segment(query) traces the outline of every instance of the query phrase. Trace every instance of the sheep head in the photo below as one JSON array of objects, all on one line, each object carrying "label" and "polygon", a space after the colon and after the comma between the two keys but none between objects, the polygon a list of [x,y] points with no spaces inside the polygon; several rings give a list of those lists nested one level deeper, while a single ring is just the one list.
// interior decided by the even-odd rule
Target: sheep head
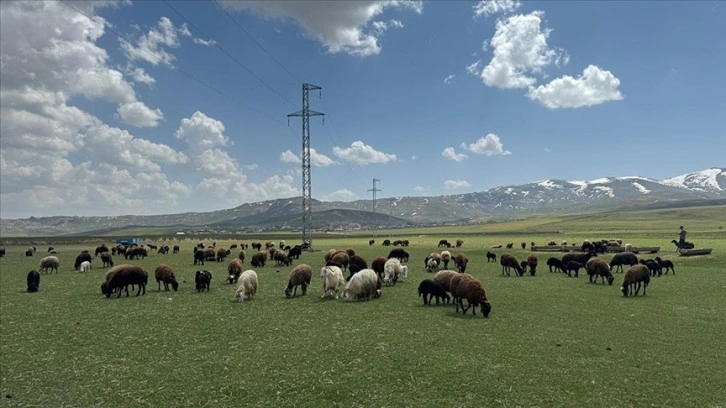
[{"label": "sheep head", "polygon": [[491,304],[487,301],[486,301],[481,304],[481,313],[485,316],[483,317],[488,317],[492,309],[492,308]]}]

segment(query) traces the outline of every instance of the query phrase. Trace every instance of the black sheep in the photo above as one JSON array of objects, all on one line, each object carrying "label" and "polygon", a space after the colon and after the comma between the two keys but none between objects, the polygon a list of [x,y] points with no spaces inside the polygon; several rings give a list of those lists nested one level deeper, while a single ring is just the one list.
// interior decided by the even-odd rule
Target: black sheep
[{"label": "black sheep", "polygon": [[203,271],[196,271],[195,278],[195,286],[198,292],[202,292],[206,289],[209,293],[212,276],[211,272],[205,270]]},{"label": "black sheep", "polygon": [[667,275],[669,270],[671,270],[675,276],[675,274],[674,265],[672,261],[668,260],[663,260],[659,257],[656,257],[655,260],[661,267],[664,271],[662,272]]},{"label": "black sheep", "polygon": [[658,264],[655,260],[649,259],[645,260],[641,259],[639,263],[646,266],[649,270],[651,274],[652,277],[659,276],[663,275],[662,274],[662,268],[659,263]]},{"label": "black sheep", "polygon": [[547,264],[550,271],[551,272],[563,271],[562,270],[562,261],[559,259],[555,257],[551,257],[547,260],[546,264]]},{"label": "black sheep", "polygon": [[35,270],[32,270],[28,272],[27,277],[27,292],[30,293],[37,292],[39,289],[40,280],[40,276],[39,272]]},{"label": "black sheep", "polygon": [[395,248],[389,252],[388,258],[397,258],[403,263],[407,262],[409,258],[409,254],[404,249],[400,248]]},{"label": "black sheep", "polygon": [[486,255],[487,259],[487,262],[495,262],[495,264],[497,260],[496,258],[496,254],[495,254],[491,252],[487,251]]},{"label": "black sheep", "polygon": [[205,258],[205,254],[203,250],[196,250],[194,253],[194,265],[197,265],[197,263],[204,265]]},{"label": "black sheep", "polygon": [[563,265],[563,271],[567,273],[568,277],[572,277],[571,272],[574,272],[574,277],[578,277],[579,270],[583,267],[583,264],[579,262],[575,261],[568,261],[567,263]]},{"label": "black sheep", "polygon": [[419,297],[423,297],[424,305],[430,305],[433,298],[437,299],[436,300],[436,305],[440,304],[440,299],[445,303],[449,303],[450,298],[445,289],[435,282],[429,279],[425,279],[419,284],[418,291]]},{"label": "black sheep", "polygon": [[89,253],[85,252],[78,255],[75,260],[74,266],[74,270],[78,270],[82,262],[86,261],[91,262],[92,262],[92,257]]}]

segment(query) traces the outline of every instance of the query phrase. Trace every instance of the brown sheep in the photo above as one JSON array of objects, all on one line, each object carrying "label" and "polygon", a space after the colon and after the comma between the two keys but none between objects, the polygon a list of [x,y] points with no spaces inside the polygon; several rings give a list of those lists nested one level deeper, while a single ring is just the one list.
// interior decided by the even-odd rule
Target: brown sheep
[{"label": "brown sheep", "polygon": [[343,251],[338,251],[331,257],[328,263],[339,267],[343,270],[347,270],[349,264],[350,258],[347,252]]},{"label": "brown sheep", "polygon": [[324,256],[324,259],[325,263],[329,262],[333,255],[339,251],[335,249],[329,249]]},{"label": "brown sheep", "polygon": [[233,259],[228,265],[228,283],[232,284],[237,282],[241,273],[243,269],[243,262],[239,259]]},{"label": "brown sheep", "polygon": [[112,256],[109,252],[102,252],[100,255],[101,259],[103,263],[103,267],[113,267],[114,265],[113,261]]},{"label": "brown sheep", "polygon": [[384,267],[387,260],[387,258],[383,257],[376,257],[371,263],[371,269],[375,271],[382,280],[384,272]]},{"label": "brown sheep", "polygon": [[243,264],[245,259],[246,253],[244,250],[240,250],[239,255],[238,253],[238,258]]},{"label": "brown sheep", "polygon": [[441,263],[442,261],[444,265],[444,269],[448,269],[448,264],[451,260],[451,253],[448,251],[445,250],[441,252]]},{"label": "brown sheep", "polygon": [[169,284],[171,284],[173,290],[176,291],[178,290],[178,283],[175,277],[175,273],[171,266],[164,264],[160,264],[155,270],[155,276],[158,286],[158,290],[160,291],[162,281],[164,283],[165,291],[169,291]]},{"label": "brown sheep", "polygon": [[302,285],[302,295],[305,296],[306,295],[307,287],[310,283],[312,274],[312,270],[310,266],[305,264],[301,264],[292,269],[287,287],[284,292],[286,297],[290,297],[295,296],[297,287]]},{"label": "brown sheep", "polygon": [[532,254],[531,254],[527,257],[526,261],[530,271],[530,276],[535,276],[538,263],[538,259],[536,255]]},{"label": "brown sheep", "polygon": [[645,265],[637,264],[630,267],[625,273],[623,282],[621,286],[621,290],[626,297],[631,293],[636,297],[641,287],[641,283],[644,285],[643,290],[643,296],[645,296],[647,287],[650,281],[650,271]]},{"label": "brown sheep", "polygon": [[590,283],[597,283],[597,277],[600,276],[604,285],[605,279],[607,279],[609,285],[612,285],[614,278],[612,274],[609,266],[607,262],[599,258],[592,258],[586,263],[585,268],[588,274]]},{"label": "brown sheep", "polygon": [[282,250],[276,250],[273,255],[272,258],[277,266],[288,266],[292,263],[286,252]]},{"label": "brown sheep", "polygon": [[451,285],[451,280],[454,276],[459,275],[456,271],[446,270],[441,270],[436,273],[433,277],[433,281],[441,286],[445,291],[451,292],[450,283]]},{"label": "brown sheep", "polygon": [[[458,274],[462,277],[454,286],[454,278],[452,278],[452,296],[458,301],[456,304],[456,313],[460,306],[464,315],[465,315],[469,308],[473,306],[471,314],[475,315],[476,306],[480,306],[481,312],[484,317],[488,317],[492,309],[491,305],[486,296],[485,291],[481,282],[470,275],[466,274]],[[468,304],[465,309],[463,302],[465,298]]]},{"label": "brown sheep", "polygon": [[227,250],[223,248],[221,248],[217,250],[216,255],[216,260],[217,262],[221,262],[224,261],[224,260],[228,254]]},{"label": "brown sheep", "polygon": [[109,269],[106,276],[108,278],[102,287],[105,297],[109,298],[115,289],[119,289],[118,297],[120,297],[125,288],[127,298],[129,296],[128,287],[130,285],[138,285],[137,296],[147,293],[146,292],[145,288],[148,281],[148,274],[142,267],[126,264],[122,264]]},{"label": "brown sheep", "polygon": [[524,275],[525,271],[524,271],[519,263],[514,256],[508,254],[504,254],[500,256],[500,263],[502,266],[502,271],[501,275],[503,276],[506,271],[507,276],[511,276],[510,273],[510,269],[513,268],[515,269],[520,277]]},{"label": "brown sheep", "polygon": [[455,263],[460,273],[465,273],[468,262],[468,258],[464,255],[466,254],[460,252],[456,255],[455,259]]},{"label": "brown sheep", "polygon": [[264,267],[267,260],[267,252],[258,252],[253,255],[252,255],[250,263],[253,267],[258,268]]},{"label": "brown sheep", "polygon": [[458,239],[455,246],[458,248],[462,246],[464,242],[463,240],[459,239]]}]

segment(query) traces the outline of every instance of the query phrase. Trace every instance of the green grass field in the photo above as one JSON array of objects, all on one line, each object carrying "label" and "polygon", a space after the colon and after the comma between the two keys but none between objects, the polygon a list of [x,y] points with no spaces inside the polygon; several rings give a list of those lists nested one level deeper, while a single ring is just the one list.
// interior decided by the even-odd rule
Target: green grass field
[{"label": "green grass field", "polygon": [[[73,259],[83,249],[94,250],[95,244],[54,244],[62,264],[59,274],[42,275],[39,293],[25,294],[25,277],[47,250],[47,239],[34,257],[24,257],[25,245],[5,245],[8,254],[0,260],[0,405],[9,407],[224,406],[265,407],[301,406],[394,407],[726,407],[726,231],[726,207],[631,212],[617,218],[608,215],[536,219],[474,226],[380,232],[375,246],[368,246],[369,235],[316,237],[314,243],[319,252],[305,253],[298,262],[313,266],[313,282],[306,297],[287,299],[282,295],[291,268],[269,265],[257,270],[261,286],[254,301],[233,303],[234,287],[224,281],[228,261],[204,265],[214,276],[210,293],[195,293],[193,279],[192,248],[198,239],[179,241],[181,254],[152,254],[144,260],[126,262],[144,266],[151,274],[146,296],[105,299],[99,292],[105,271],[97,259],[90,275],[72,271]],[[495,249],[496,254],[510,253],[521,259],[531,253],[518,245],[522,242],[543,244],[550,240],[581,243],[586,238],[621,238],[638,246],[661,246],[660,256],[674,261],[677,274],[653,278],[645,297],[623,297],[619,290],[622,274],[616,274],[615,285],[589,284],[583,271],[578,279],[548,271],[544,263],[551,253],[537,253],[540,265],[536,277],[500,277],[501,265],[486,262],[484,253],[496,244],[516,243],[513,250]],[[357,302],[321,298],[322,284],[318,274],[325,250],[352,248],[369,261],[391,250],[379,244],[385,238],[410,240],[409,280],[384,289],[381,299]],[[432,276],[423,269],[423,260],[441,238],[465,240],[462,250],[470,260],[468,271],[483,282],[493,306],[490,317],[455,314],[453,305],[423,306],[416,290],[420,280]],[[713,248],[712,256],[678,257],[671,243],[680,224],[687,225],[690,241]],[[179,292],[158,292],[152,271],[162,262],[174,266],[181,283]],[[247,236],[233,240],[217,239],[217,247],[251,241]]]}]

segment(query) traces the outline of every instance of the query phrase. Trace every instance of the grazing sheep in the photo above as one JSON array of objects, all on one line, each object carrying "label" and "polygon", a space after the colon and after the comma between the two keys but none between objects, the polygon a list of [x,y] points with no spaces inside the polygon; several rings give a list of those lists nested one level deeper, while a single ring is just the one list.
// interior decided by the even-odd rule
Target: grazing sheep
[{"label": "grazing sheep", "polygon": [[209,292],[211,284],[212,276],[211,272],[206,270],[202,271],[197,270],[195,274],[195,287],[198,292],[201,292],[205,290]]},{"label": "grazing sheep", "polygon": [[519,276],[523,276],[525,272],[519,263],[514,256],[508,254],[504,254],[500,256],[500,263],[502,266],[502,271],[501,275],[503,276],[506,271],[507,276],[511,276],[510,274],[511,268],[514,268]]},{"label": "grazing sheep", "polygon": [[514,244],[512,243],[508,243],[507,245],[506,243],[506,248],[508,249],[512,249]]},{"label": "grazing sheep", "polygon": [[290,266],[292,262],[285,251],[281,250],[276,250],[273,255],[272,258],[275,262],[276,266]]},{"label": "grazing sheep", "polygon": [[579,271],[583,266],[583,264],[577,261],[569,261],[566,263],[563,262],[563,267],[562,265],[563,272],[567,273],[568,277],[572,277],[571,272],[574,272],[574,277],[579,277]]},{"label": "grazing sheep", "polygon": [[526,244],[527,246],[526,242],[521,242],[521,244],[520,244],[522,249],[526,249]]},{"label": "grazing sheep", "polygon": [[216,255],[216,261],[218,262],[222,262],[228,254],[227,250],[223,248],[221,248],[217,250]]},{"label": "grazing sheep", "polygon": [[323,294],[321,298],[325,297],[329,294],[334,294],[337,300],[342,293],[346,282],[343,276],[342,270],[336,266],[325,266],[321,268],[320,275],[323,280]]},{"label": "grazing sheep", "polygon": [[344,251],[337,251],[331,256],[329,258],[325,263],[337,266],[346,271],[350,262],[350,256]]},{"label": "grazing sheep", "polygon": [[638,264],[638,260],[636,255],[632,253],[619,253],[614,255],[609,264],[610,268],[614,271],[616,266],[619,271],[623,273],[623,265],[632,266]]},{"label": "grazing sheep", "polygon": [[531,276],[535,276],[538,263],[538,259],[536,255],[532,254],[530,254],[527,258],[526,260],[529,268],[530,274]]},{"label": "grazing sheep", "polygon": [[240,275],[237,288],[235,295],[235,299],[239,302],[243,302],[245,300],[251,300],[256,293],[258,286],[258,276],[254,270],[246,270]]},{"label": "grazing sheep", "polygon": [[195,246],[195,250],[193,255],[194,257],[194,265],[195,265],[199,264],[204,265],[205,258],[205,254],[203,250],[198,250]]},{"label": "grazing sheep", "polygon": [[558,258],[554,257],[550,257],[547,261],[546,263],[548,266],[550,272],[555,272],[562,271],[562,261]]},{"label": "grazing sheep", "polygon": [[348,257],[352,257],[356,255],[355,250],[351,248],[347,249],[344,251],[350,256]]},{"label": "grazing sheep", "polygon": [[172,267],[166,264],[160,264],[155,270],[155,278],[157,282],[158,286],[158,290],[160,291],[162,281],[164,283],[165,291],[169,291],[169,285],[171,284],[172,290],[177,291],[179,285],[175,277],[174,271]]},{"label": "grazing sheep", "polygon": [[438,247],[451,247],[450,243],[445,239],[439,240]]},{"label": "grazing sheep", "polygon": [[441,252],[441,263],[442,261],[444,265],[444,269],[448,269],[448,264],[451,260],[451,254],[449,251],[445,250]]},{"label": "grazing sheep", "polygon": [[403,271],[403,266],[398,258],[390,258],[385,262],[384,267],[384,273],[383,282],[388,286],[396,284],[400,275],[402,275]]},{"label": "grazing sheep", "polygon": [[78,270],[80,268],[80,264],[84,261],[92,262],[92,258],[90,254],[86,253],[80,253],[76,258],[74,264],[74,270]]},{"label": "grazing sheep", "polygon": [[291,259],[299,259],[302,253],[302,247],[299,245],[297,245],[293,247],[288,251],[288,257]]},{"label": "grazing sheep", "polygon": [[37,270],[32,270],[28,272],[26,282],[27,280],[27,292],[30,293],[36,292],[39,290],[40,280],[40,275]]},{"label": "grazing sheep", "polygon": [[258,252],[254,254],[253,254],[251,258],[250,265],[256,268],[260,268],[264,267],[267,259],[267,252]]},{"label": "grazing sheep", "polygon": [[465,255],[465,254],[460,252],[456,255],[455,259],[455,263],[460,273],[464,273],[468,264],[468,259]]},{"label": "grazing sheep", "polygon": [[388,258],[390,259],[392,258],[396,258],[400,260],[400,262],[404,263],[408,261],[409,257],[409,253],[403,249],[401,248],[395,248],[389,252]]},{"label": "grazing sheep", "polygon": [[572,252],[565,254],[562,258],[562,264],[565,265],[571,261],[575,261],[583,265],[585,265],[590,258],[597,255],[595,253],[591,252],[584,253],[580,252]]},{"label": "grazing sheep", "polygon": [[375,271],[371,269],[365,269],[353,275],[353,277],[347,283],[343,293],[343,297],[346,301],[362,299],[370,299],[380,297],[379,278]]},{"label": "grazing sheep", "polygon": [[242,273],[243,265],[242,261],[239,259],[233,259],[228,265],[228,283],[232,284],[237,282],[241,273]]},{"label": "grazing sheep", "polygon": [[525,274],[528,266],[528,264],[526,260],[525,260],[524,260],[520,262],[520,265],[525,272]]},{"label": "grazing sheep", "polygon": [[455,246],[458,248],[462,246],[464,241],[459,239],[458,239]]},{"label": "grazing sheep", "polygon": [[607,279],[609,285],[612,285],[614,278],[609,267],[608,263],[601,259],[597,258],[592,258],[587,261],[585,268],[588,274],[590,283],[596,283],[598,276],[601,277],[603,285],[605,283],[605,279]]},{"label": "grazing sheep", "polygon": [[450,299],[449,295],[446,292],[446,290],[432,280],[426,279],[420,283],[418,287],[418,291],[419,297],[423,297],[424,305],[430,305],[433,298],[437,299],[436,300],[436,305],[440,304],[440,299],[445,303],[449,303]]},{"label": "grazing sheep", "polygon": [[[46,256],[40,260],[39,265],[39,271],[42,273],[51,273],[54,271],[58,274],[59,263],[59,259],[55,256]],[[77,268],[81,266],[79,265]]]},{"label": "grazing sheep", "polygon": [[391,241],[388,239],[387,239],[382,242],[382,246],[389,246],[391,245]]},{"label": "grazing sheep", "polygon": [[258,242],[253,242],[249,245],[251,245],[252,249],[259,251],[261,250],[262,244]]},{"label": "grazing sheep", "polygon": [[655,260],[649,259],[642,259],[638,262],[643,265],[644,265],[648,268],[650,272],[652,277],[659,276],[663,275],[662,274],[662,268],[659,263],[658,264]]},{"label": "grazing sheep", "polygon": [[450,286],[452,278],[457,275],[461,275],[458,272],[449,270],[441,270],[434,275],[432,280],[439,285],[446,291],[451,292]]},{"label": "grazing sheep", "polygon": [[306,295],[307,287],[310,283],[312,274],[312,270],[310,266],[305,264],[300,264],[293,268],[291,272],[288,284],[284,292],[286,297],[290,297],[295,296],[297,287],[302,285],[302,295],[305,296]]},{"label": "grazing sheep", "polygon": [[621,290],[626,297],[631,293],[636,297],[641,287],[641,283],[644,285],[643,290],[643,296],[645,296],[647,287],[650,281],[650,272],[645,265],[637,264],[630,267],[625,273],[623,282],[621,286]]},{"label": "grazing sheep", "polygon": [[89,261],[85,261],[83,262],[82,262],[79,268],[79,272],[83,273],[86,272],[91,272],[91,264]]},{"label": "grazing sheep", "polygon": [[4,247],[0,247],[0,258],[5,256],[6,252],[6,249]]},{"label": "grazing sheep", "polygon": [[[492,309],[491,305],[486,296],[485,291],[481,282],[470,275],[466,274],[459,274],[461,278],[455,286],[452,278],[452,295],[458,302],[456,305],[456,313],[460,306],[464,315],[465,315],[469,308],[472,308],[472,314],[475,315],[476,306],[480,306],[481,313],[484,317],[488,317]],[[463,299],[467,299],[467,305],[465,309]]]},{"label": "grazing sheep", "polygon": [[95,248],[95,252],[94,256],[98,256],[101,253],[105,252],[109,252],[109,248],[104,244],[101,245]]},{"label": "grazing sheep", "polygon": [[373,269],[378,275],[381,279],[383,279],[384,271],[385,264],[387,260],[387,258],[383,257],[376,257],[371,263],[371,269]]},{"label": "grazing sheep", "polygon": [[437,272],[438,270],[438,263],[436,259],[434,258],[429,258],[426,264],[426,268],[427,272]]},{"label": "grazing sheep", "polygon": [[663,260],[659,257],[656,257],[654,261],[658,262],[664,271],[664,275],[665,273],[667,275],[669,270],[671,270],[675,276],[675,274],[674,265],[672,261],[668,260]]},{"label": "grazing sheep", "polygon": [[426,256],[426,257],[424,261],[424,265],[427,266],[430,259],[431,260],[432,259],[436,261],[437,265],[440,265],[441,263],[441,256],[440,254],[436,252],[433,252]]},{"label": "grazing sheep", "polygon": [[126,290],[126,296],[129,296],[128,285],[137,285],[138,288],[136,296],[145,295],[146,291],[145,289],[148,281],[148,273],[142,268],[138,266],[126,264],[122,264],[113,267],[107,272],[105,285],[102,286],[105,295],[108,299],[114,291],[118,288],[118,297],[120,297],[123,291]]},{"label": "grazing sheep", "polygon": [[371,239],[370,239],[368,243],[369,243],[369,246],[371,246],[375,244],[375,240]]},{"label": "grazing sheep", "polygon": [[489,251],[488,250],[486,254],[487,262],[492,262],[496,263],[496,254],[493,253]]},{"label": "grazing sheep", "polygon": [[679,242],[675,240],[670,241],[675,244],[677,249],[693,249],[695,248],[695,244],[691,242],[687,242],[687,241],[683,243],[679,246]]},{"label": "grazing sheep", "polygon": [[179,245],[174,245],[172,251],[173,254],[175,254],[179,253],[180,249]]},{"label": "grazing sheep", "polygon": [[102,252],[100,255],[103,265],[103,267],[113,267],[114,265],[113,261],[112,256],[109,252]]},{"label": "grazing sheep", "polygon": [[366,260],[362,257],[358,255],[350,256],[348,269],[350,276],[364,269],[368,269],[368,265]]}]

